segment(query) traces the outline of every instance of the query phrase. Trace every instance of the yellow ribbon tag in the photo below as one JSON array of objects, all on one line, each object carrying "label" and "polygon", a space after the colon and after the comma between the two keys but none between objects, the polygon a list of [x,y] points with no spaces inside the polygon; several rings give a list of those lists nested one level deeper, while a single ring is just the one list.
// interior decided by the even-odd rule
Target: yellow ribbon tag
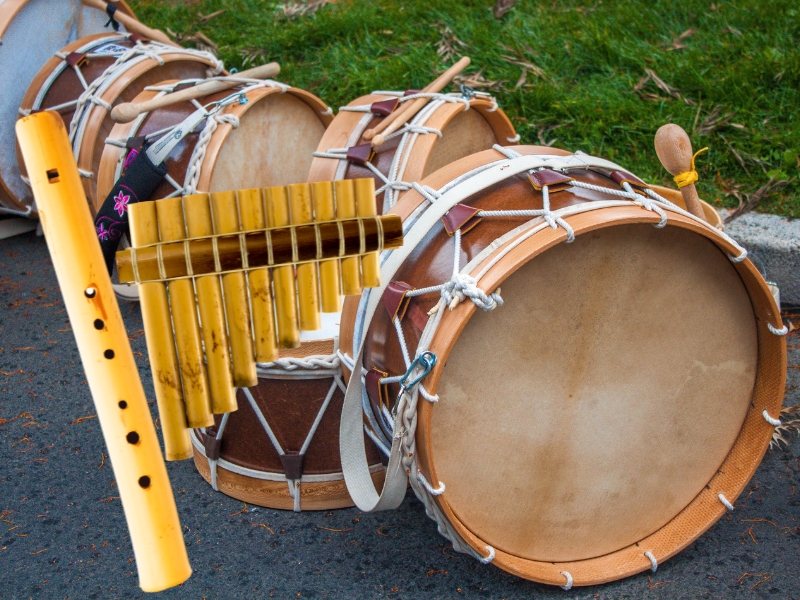
[{"label": "yellow ribbon tag", "polygon": [[691,170],[677,175],[673,178],[679,188],[682,188],[688,185],[695,183],[699,178],[695,168],[695,160],[698,155],[708,150],[708,146],[699,150],[692,156],[691,163]]}]

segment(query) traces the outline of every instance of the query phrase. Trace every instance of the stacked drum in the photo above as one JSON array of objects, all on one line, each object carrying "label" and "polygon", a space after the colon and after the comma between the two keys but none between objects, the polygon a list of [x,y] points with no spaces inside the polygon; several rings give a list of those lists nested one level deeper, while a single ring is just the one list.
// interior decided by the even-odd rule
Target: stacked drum
[{"label": "stacked drum", "polygon": [[[564,587],[601,583],[656,567],[710,528],[735,502],[766,451],[782,401],[786,364],[780,308],[744,249],[722,232],[717,212],[697,197],[691,144],[681,129],[665,125],[656,138],[656,151],[681,191],[649,185],[618,164],[579,152],[524,145],[492,95],[465,87],[443,91],[470,61],[465,58],[422,90],[372,91],[334,112],[314,94],[271,79],[279,70],[274,64],[231,75],[212,53],[182,48],[135,20],[125,2],[0,0],[0,214],[36,218],[37,212],[12,131],[17,117],[48,109],[62,115],[102,246],[111,269],[117,247],[132,238],[133,281],[148,285],[137,270],[136,254],[157,253],[162,305],[213,284],[217,334],[202,302],[182,311],[193,321],[201,368],[222,345],[224,368],[231,370],[227,339],[241,338],[254,365],[233,376],[228,399],[197,416],[168,417],[187,431],[165,439],[168,460],[191,458],[212,488],[249,503],[297,511],[357,506],[365,511],[396,508],[410,486],[454,548],[522,577]],[[183,365],[170,376],[156,368],[159,353],[183,356],[179,314],[165,314],[166,350],[146,332],[163,424],[167,389],[215,382]],[[299,257],[296,239],[303,225],[335,222],[339,228],[342,260],[323,261],[324,244],[317,232],[315,258]],[[247,257],[252,232],[262,236],[272,262],[275,232],[291,243],[290,266],[251,269]],[[213,276],[196,279],[189,247],[206,239],[212,250]],[[168,283],[162,245],[180,246],[186,272]],[[382,217],[402,223],[403,247],[383,247]],[[286,338],[265,354],[250,320]],[[225,234],[241,252],[240,265],[227,268],[220,257]],[[361,247],[345,248],[344,221],[356,228]],[[233,312],[247,324],[237,332]],[[35,27],[37,44],[26,43]]]}]

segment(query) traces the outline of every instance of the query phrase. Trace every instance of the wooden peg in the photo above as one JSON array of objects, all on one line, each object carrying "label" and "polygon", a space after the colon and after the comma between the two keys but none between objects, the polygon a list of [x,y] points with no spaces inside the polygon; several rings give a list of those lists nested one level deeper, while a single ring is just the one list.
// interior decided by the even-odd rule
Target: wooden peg
[{"label": "wooden peg", "polygon": [[679,185],[680,191],[689,212],[700,219],[706,220],[698,193],[693,182],[681,185],[677,180],[686,174],[693,172],[693,151],[691,142],[685,130],[676,124],[666,124],[657,131],[654,142],[656,152],[659,159],[666,170],[675,177]]},{"label": "wooden peg", "polygon": [[165,107],[180,102],[192,100],[241,85],[239,79],[268,79],[277,75],[281,71],[278,63],[273,62],[258,67],[237,73],[231,76],[201,83],[177,92],[171,93],[140,103],[129,102],[120,104],[114,107],[111,112],[111,119],[118,123],[126,123],[132,121],[142,113]]}]

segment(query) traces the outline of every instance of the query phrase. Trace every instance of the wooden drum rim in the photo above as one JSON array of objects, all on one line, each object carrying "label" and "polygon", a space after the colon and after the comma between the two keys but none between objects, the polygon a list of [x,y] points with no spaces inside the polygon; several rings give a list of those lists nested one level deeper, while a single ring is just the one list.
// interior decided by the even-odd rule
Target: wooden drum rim
[{"label": "wooden drum rim", "polygon": [[[574,585],[593,585],[611,581],[651,569],[653,563],[644,553],[651,553],[660,564],[688,546],[727,512],[718,494],[731,503],[742,493],[768,448],[774,428],[761,413],[776,415],[780,412],[785,384],[786,350],[784,338],[769,329],[781,323],[780,311],[766,283],[752,262],[746,259],[731,263],[743,285],[752,307],[757,339],[757,365],[750,405],[731,449],[701,492],[659,529],[630,545],[597,557],[561,562],[549,562],[524,558],[496,549],[492,563],[514,575],[544,583],[563,586],[567,583],[566,572]],[[547,227],[523,240],[515,249],[501,257],[493,267],[480,278],[479,287],[484,290],[493,290],[520,268],[549,249],[565,241],[568,235],[563,228],[553,229]],[[472,302],[464,302],[442,315],[439,325],[427,348],[437,355],[436,365],[424,382],[430,395],[436,394],[444,366],[462,331],[477,308]],[[609,206],[562,216],[577,236],[593,231],[625,224],[658,224],[661,216],[638,206]],[[438,482],[432,439],[432,417],[435,404],[421,400],[417,407],[418,423],[416,437],[417,463],[420,472],[429,482]],[[739,255],[741,249],[714,228],[673,210],[668,210],[668,225],[697,234],[708,240],[729,257]],[[435,190],[477,167],[502,158],[496,151],[486,151],[460,160],[435,173],[423,182]],[[446,492],[432,498],[451,525],[479,556],[485,556],[489,545],[472,532],[467,524],[460,521],[449,505]],[[342,313],[341,348],[352,354],[354,325],[358,301],[348,301]],[[392,211],[405,219],[425,200],[412,189]],[[480,264],[485,265],[503,248],[526,233],[521,233],[507,240]],[[544,149],[523,147],[521,154],[539,154]],[[481,266],[476,264],[473,273],[480,272]],[[563,154],[548,148],[550,154]]]}]

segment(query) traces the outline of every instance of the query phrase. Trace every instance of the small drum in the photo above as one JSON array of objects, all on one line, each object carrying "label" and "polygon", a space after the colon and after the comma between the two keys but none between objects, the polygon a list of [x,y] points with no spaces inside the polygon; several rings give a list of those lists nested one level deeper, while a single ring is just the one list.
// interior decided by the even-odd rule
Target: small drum
[{"label": "small drum", "polygon": [[[411,188],[411,182],[419,181],[429,174],[454,161],[497,144],[505,145],[517,143],[520,139],[508,118],[489,94],[462,88],[464,93],[436,94],[423,94],[419,92],[378,92],[359,98],[342,108],[331,124],[314,155],[309,181],[323,181],[372,177],[376,180],[377,214],[388,212],[402,194]],[[373,153],[369,143],[363,137],[364,132],[374,127],[394,110],[420,97],[429,97],[430,101],[406,125],[387,137],[385,142]]]},{"label": "small drum", "polygon": [[[404,217],[405,246],[382,256],[382,286],[344,304],[341,334],[343,361],[353,372],[342,414],[342,468],[353,499],[362,510],[389,508],[402,501],[406,472],[414,490],[455,548],[521,577],[564,587],[599,584],[651,569],[683,549],[731,509],[767,450],[781,408],[786,370],[785,326],[767,285],[742,248],[712,225],[694,217],[680,206],[677,191],[664,197],[614,163],[584,154],[527,146],[489,150],[460,160],[427,177],[419,188],[405,194],[392,211]],[[361,456],[362,405],[374,434],[394,443],[382,500],[368,486],[367,467]]]},{"label": "small drum", "polygon": [[105,141],[115,124],[110,117],[111,108],[116,104],[133,100],[145,87],[172,78],[202,78],[222,73],[223,65],[211,53],[165,45],[157,42],[147,42],[136,36],[107,35],[79,41],[64,49],[48,62],[34,81],[26,97],[31,104],[20,109],[22,113],[54,107],[61,107],[73,113],[69,128],[70,138],[93,213],[97,211],[105,197],[97,194],[97,177]]},{"label": "small drum", "polygon": [[[152,198],[164,198],[204,191],[210,192],[241,188],[253,188],[302,182],[307,179],[313,150],[319,142],[332,118],[332,111],[325,103],[311,93],[270,80],[243,80],[239,87],[210,95],[197,100],[181,102],[143,114],[130,123],[116,124],[106,139],[98,176],[98,201],[102,202],[122,173],[125,164],[145,139],[161,138],[199,108],[227,98],[230,102],[181,141],[165,162],[169,174],[153,194]],[[133,101],[140,103],[196,83],[196,81],[162,83],[145,89]]]},{"label": "small drum", "polygon": [[[109,20],[105,12],[86,7],[77,0],[0,0],[0,113],[0,213],[31,214],[31,193],[20,178],[16,148],[15,124],[18,117],[18,111],[28,86],[39,70],[57,51],[79,38],[103,31]],[[121,1],[115,4],[121,12],[133,16],[132,10]]]},{"label": "small drum", "polygon": [[[282,351],[279,361],[257,365],[260,382],[257,387],[237,391],[238,411],[215,417],[216,427],[192,431],[195,466],[214,489],[245,502],[278,509],[319,510],[353,506],[344,483],[338,451],[339,420],[345,389],[338,355],[338,315],[323,315],[323,329],[318,332],[303,332],[301,347]],[[385,470],[373,445],[368,443],[368,458],[371,477],[378,486],[382,484]]]}]

